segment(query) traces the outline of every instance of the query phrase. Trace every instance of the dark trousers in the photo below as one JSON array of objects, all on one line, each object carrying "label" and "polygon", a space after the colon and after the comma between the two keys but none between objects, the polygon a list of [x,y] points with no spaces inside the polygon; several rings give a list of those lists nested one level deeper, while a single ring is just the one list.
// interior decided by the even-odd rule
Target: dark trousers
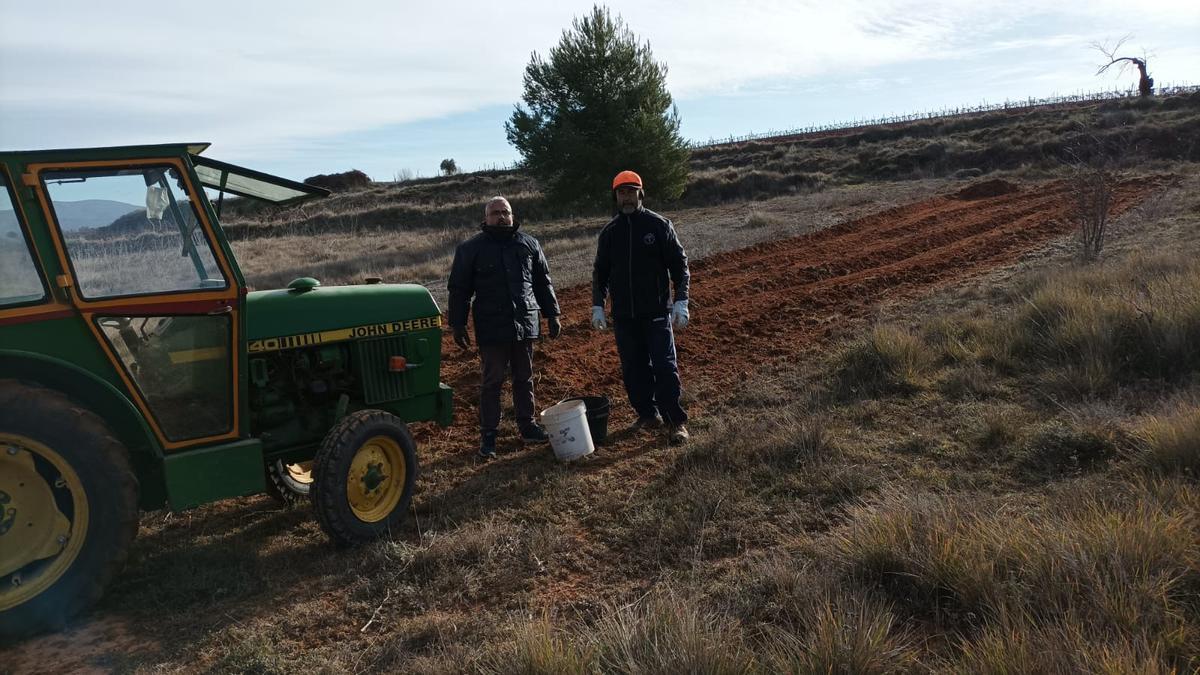
[{"label": "dark trousers", "polygon": [[495,345],[478,345],[481,362],[481,378],[479,408],[480,429],[484,432],[497,430],[501,417],[500,395],[502,386],[510,370],[512,375],[512,396],[516,420],[522,428],[534,423],[534,403],[532,369],[533,340],[519,340]]},{"label": "dark trousers", "polygon": [[658,413],[670,425],[684,424],[688,417],[680,405],[681,381],[678,371],[673,334],[669,318],[639,319],[614,317],[614,329],[625,388],[631,404],[640,417],[650,417]]}]

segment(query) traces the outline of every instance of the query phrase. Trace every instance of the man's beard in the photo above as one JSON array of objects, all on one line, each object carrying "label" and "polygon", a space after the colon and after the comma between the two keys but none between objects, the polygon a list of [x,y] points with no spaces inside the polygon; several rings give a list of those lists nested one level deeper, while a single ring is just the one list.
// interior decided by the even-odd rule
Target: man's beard
[{"label": "man's beard", "polygon": [[620,210],[626,214],[630,214],[636,211],[638,206],[636,202],[628,203],[629,202],[620,204]]}]

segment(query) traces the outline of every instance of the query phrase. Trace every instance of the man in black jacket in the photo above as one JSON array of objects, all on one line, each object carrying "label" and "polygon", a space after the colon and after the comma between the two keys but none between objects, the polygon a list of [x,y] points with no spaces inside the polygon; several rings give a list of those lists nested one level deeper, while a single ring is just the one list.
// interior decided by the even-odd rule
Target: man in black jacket
[{"label": "man in black jacket", "polygon": [[[600,232],[592,282],[593,310],[592,325],[599,331],[607,328],[604,306],[606,296],[610,297],[614,328],[624,383],[630,403],[639,416],[634,428],[658,428],[666,421],[671,442],[682,443],[688,439],[687,414],[680,405],[681,387],[672,328],[684,329],[688,321],[688,293],[690,277],[686,255],[670,220],[643,207],[644,192],[641,178],[634,171],[622,171],[613,180],[614,199],[620,212]],[[671,284],[674,288],[674,301],[671,296]]]},{"label": "man in black jacket", "polygon": [[449,323],[456,343],[465,350],[471,346],[466,327],[468,310],[472,309],[482,373],[479,406],[481,437],[479,454],[487,460],[495,456],[497,431],[501,416],[500,393],[507,372],[511,367],[513,405],[522,440],[529,442],[548,442],[548,435],[535,421],[532,370],[532,343],[540,334],[540,313],[547,317],[550,338],[556,338],[560,335],[559,308],[549,273],[548,264],[537,239],[518,230],[509,202],[502,197],[494,197],[486,205],[482,232],[457,247],[448,283],[449,297]]}]

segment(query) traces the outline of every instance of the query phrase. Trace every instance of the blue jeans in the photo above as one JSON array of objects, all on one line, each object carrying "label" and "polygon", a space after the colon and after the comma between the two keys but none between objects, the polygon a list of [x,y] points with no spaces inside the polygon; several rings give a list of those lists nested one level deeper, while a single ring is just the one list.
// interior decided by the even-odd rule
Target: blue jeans
[{"label": "blue jeans", "polygon": [[623,380],[630,403],[640,417],[651,417],[658,413],[670,426],[686,423],[687,415],[680,405],[681,385],[672,330],[668,316],[652,319],[613,317],[614,331],[622,369]]}]

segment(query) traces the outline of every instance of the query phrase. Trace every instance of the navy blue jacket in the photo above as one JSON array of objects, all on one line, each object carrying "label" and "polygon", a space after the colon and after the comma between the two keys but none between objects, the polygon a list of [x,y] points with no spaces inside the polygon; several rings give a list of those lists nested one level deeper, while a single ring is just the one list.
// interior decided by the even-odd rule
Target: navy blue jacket
[{"label": "navy blue jacket", "polygon": [[558,316],[560,312],[550,276],[547,261],[538,241],[534,237],[518,231],[518,224],[510,232],[499,233],[496,228],[483,227],[483,231],[456,248],[448,283],[449,299],[449,324],[453,327],[465,327],[469,308],[473,310],[476,343],[481,345],[502,344],[507,342],[537,338],[540,334],[540,313],[548,317]]},{"label": "navy blue jacket", "polygon": [[690,280],[687,257],[670,220],[644,207],[631,214],[620,213],[604,227],[599,236],[592,281],[592,306],[603,306],[606,296],[611,296],[613,316],[632,318],[658,318],[668,314],[672,303],[670,284],[674,285],[674,301],[687,300]]}]

